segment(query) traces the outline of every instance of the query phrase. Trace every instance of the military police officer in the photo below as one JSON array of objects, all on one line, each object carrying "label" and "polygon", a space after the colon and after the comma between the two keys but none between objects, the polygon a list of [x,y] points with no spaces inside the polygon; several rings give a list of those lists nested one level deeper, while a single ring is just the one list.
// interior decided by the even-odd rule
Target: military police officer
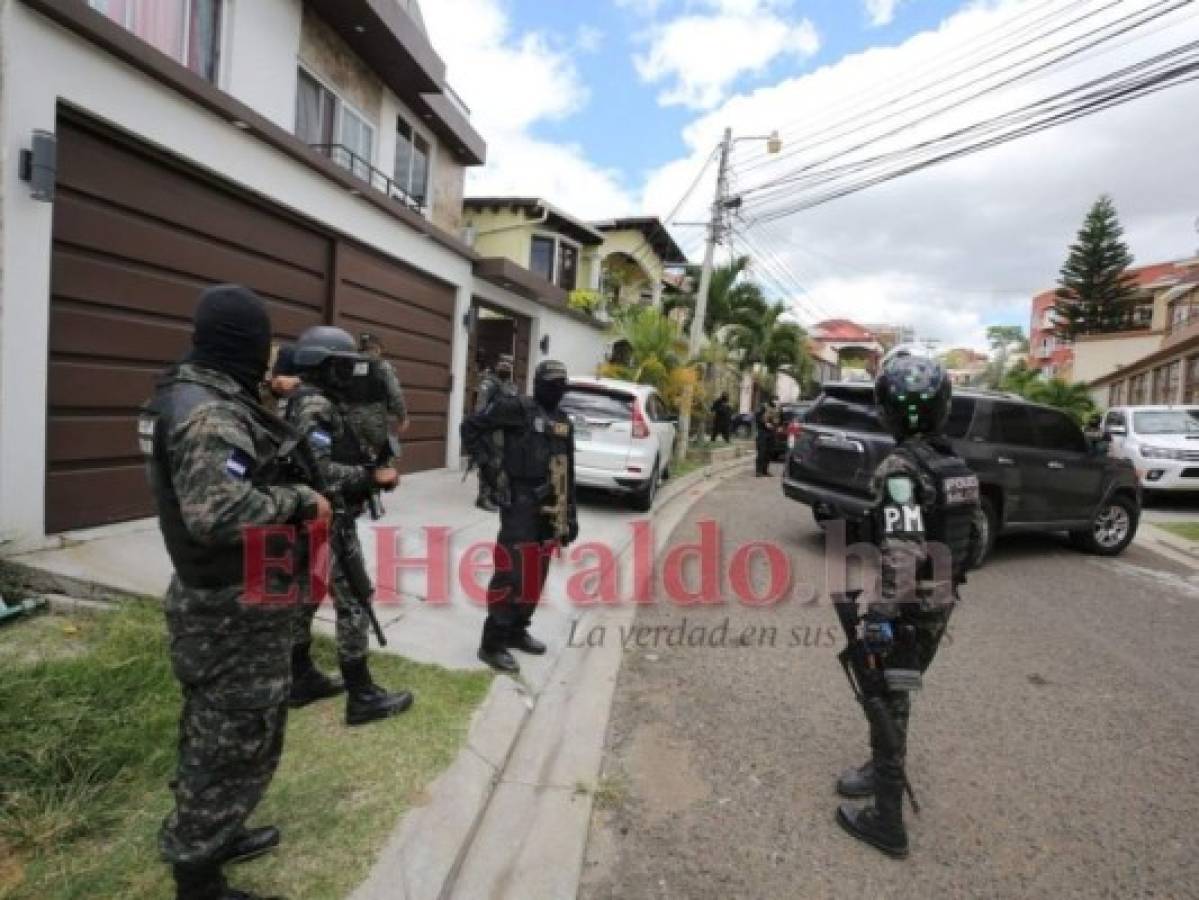
[{"label": "military police officer", "polygon": [[[353,428],[351,410],[355,404],[378,395],[377,370],[357,349],[352,337],[340,328],[314,325],[301,335],[295,346],[295,364],[304,382],[288,403],[287,419],[308,443],[326,484],[359,516],[375,491],[395,489],[400,477],[392,466],[376,466],[365,440]],[[335,559],[330,584],[336,617],[336,638],[339,666],[347,695],[345,718],[347,725],[361,725],[405,712],[414,701],[411,692],[389,693],[375,683],[368,668],[369,620],[366,613],[354,599],[345,574]],[[298,707],[341,692],[343,686],[320,671],[311,658],[311,626],[318,604],[304,604],[297,619],[292,661],[291,706]]]},{"label": "military police officer", "polygon": [[769,475],[769,466],[773,452],[774,436],[778,426],[779,418],[776,397],[770,396],[763,400],[754,416],[756,451],[756,469],[755,473],[757,477],[765,477]]},{"label": "military police officer", "polygon": [[[494,373],[489,369],[484,372],[477,389],[475,412],[483,412],[499,394],[515,396],[519,393],[512,381],[513,369],[513,356],[506,354],[501,354],[498,359]],[[493,496],[480,472],[476,507],[489,512],[494,512],[499,509],[498,499]],[[502,454],[503,434],[501,430],[496,430],[492,435],[497,455]]]},{"label": "military police officer", "polygon": [[160,850],[172,867],[180,900],[251,897],[227,888],[221,865],[267,851],[279,842],[279,831],[271,827],[247,829],[245,823],[267,789],[280,758],[286,717],[294,604],[284,598],[302,585],[305,560],[293,558],[292,575],[273,569],[262,597],[246,596],[243,530],[251,526],[293,525],[330,518],[330,503],[307,487],[285,481],[275,456],[291,431],[260,406],[258,393],[269,361],[271,327],[264,303],[247,288],[225,285],[204,291],[195,314],[191,355],[162,378],[138,425],[165,544],[175,570],[164,601],[172,666],[183,693],[177,772],[172,785],[175,805],[160,829]]},{"label": "military police officer", "polygon": [[[478,658],[498,670],[513,672],[520,668],[509,650],[543,655],[546,645],[530,635],[528,629],[547,577],[550,558],[557,549],[571,543],[579,536],[575,492],[573,430],[569,419],[558,406],[567,389],[567,370],[561,362],[546,359],[536,369],[533,398],[499,391],[485,409],[465,419],[461,429],[464,447],[479,466],[481,480],[501,499],[500,527],[495,554],[496,569],[488,588],[489,612],[483,628]],[[498,450],[491,436],[498,431],[503,433],[502,450]]]},{"label": "military police officer", "polygon": [[898,444],[874,474],[874,487],[878,502],[871,525],[881,550],[881,592],[867,607],[862,633],[881,664],[883,678],[875,680],[875,695],[883,701],[884,716],[870,718],[871,760],[843,774],[837,783],[838,793],[850,798],[873,797],[873,804],[862,808],[843,803],[837,811],[837,821],[848,833],[895,857],[908,854],[908,841],[902,815],[902,795],[907,783],[905,764],[911,692],[917,689],[936,652],[973,553],[974,521],[978,508],[979,482],[941,433],[950,410],[952,388],[949,377],[938,362],[898,350],[885,359],[875,387],[880,419],[896,438]]}]

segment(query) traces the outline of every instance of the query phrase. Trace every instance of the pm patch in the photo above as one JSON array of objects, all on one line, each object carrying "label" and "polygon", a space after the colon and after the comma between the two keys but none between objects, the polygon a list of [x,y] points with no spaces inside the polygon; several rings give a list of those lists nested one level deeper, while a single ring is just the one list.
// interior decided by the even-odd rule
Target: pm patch
[{"label": "pm patch", "polygon": [[233,449],[225,462],[225,470],[227,474],[240,480],[245,480],[249,478],[253,463],[252,458],[242,450],[238,449]]}]

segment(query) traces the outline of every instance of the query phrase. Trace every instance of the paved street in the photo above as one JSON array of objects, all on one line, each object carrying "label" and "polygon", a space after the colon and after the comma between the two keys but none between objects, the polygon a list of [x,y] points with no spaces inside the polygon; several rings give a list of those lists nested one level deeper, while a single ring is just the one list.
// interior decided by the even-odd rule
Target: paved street
[{"label": "paved street", "polygon": [[[716,634],[727,617],[727,638],[720,647],[630,646],[624,652],[580,894],[584,898],[708,898],[1001,896],[1066,897],[1194,896],[1199,879],[1199,841],[1194,818],[1199,802],[1194,746],[1199,723],[1199,575],[1135,546],[1117,561],[1081,556],[1053,537],[1004,540],[991,564],[971,577],[945,643],[914,706],[908,771],[924,810],[908,818],[913,857],[900,863],[848,838],[833,822],[835,775],[867,757],[866,728],[833,655],[840,642],[832,609],[789,602],[768,610],[729,606],[683,609],[666,602],[639,611],[637,625]],[[822,539],[806,509],[782,497],[777,480],[738,477],[710,494],[693,509],[672,540],[695,540],[698,522],[712,518],[739,541],[776,540],[788,551],[802,579],[823,582]],[[736,643],[746,625],[758,629],[746,646]]]}]

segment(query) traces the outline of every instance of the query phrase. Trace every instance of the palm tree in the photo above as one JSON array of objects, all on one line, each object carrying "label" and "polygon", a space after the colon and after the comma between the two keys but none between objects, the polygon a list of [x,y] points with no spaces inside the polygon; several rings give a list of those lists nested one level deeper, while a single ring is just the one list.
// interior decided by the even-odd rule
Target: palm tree
[{"label": "palm tree", "polygon": [[1059,378],[1054,378],[1047,381],[1038,381],[1031,384],[1026,395],[1030,400],[1054,407],[1070,414],[1081,425],[1085,425],[1090,417],[1097,411],[1092,400],[1088,386],[1082,382],[1071,383]]},{"label": "palm tree", "polygon": [[[739,256],[713,269],[708,297],[708,303],[704,326],[705,334],[712,335],[724,326],[734,322],[738,309],[765,307],[766,303],[762,289],[757,283],[745,277],[750,269],[751,259],[747,256]],[[677,294],[663,301],[666,313],[681,307],[693,313],[697,298],[692,294]],[[701,274],[699,266],[691,266],[686,271],[693,284],[698,285]]]},{"label": "palm tree", "polygon": [[783,371],[802,385],[811,364],[805,344],[806,332],[796,324],[778,321],[787,310],[780,304],[764,304],[760,307],[755,303],[747,303],[734,310],[734,322],[724,327],[722,333],[729,348],[738,354],[738,368],[744,372],[762,369],[771,376]]},{"label": "palm tree", "polygon": [[672,372],[686,364],[688,346],[677,324],[666,315],[653,307],[641,306],[630,306],[619,311],[613,322],[610,333],[621,350],[604,368],[604,375],[655,386],[659,391],[665,391],[670,381]]}]

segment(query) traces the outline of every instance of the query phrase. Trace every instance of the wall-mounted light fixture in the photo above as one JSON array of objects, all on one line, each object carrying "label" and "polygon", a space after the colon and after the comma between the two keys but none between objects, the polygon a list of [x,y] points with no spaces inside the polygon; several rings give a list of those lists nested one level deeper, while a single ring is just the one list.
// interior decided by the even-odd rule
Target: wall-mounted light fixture
[{"label": "wall-mounted light fixture", "polygon": [[31,149],[21,149],[19,159],[19,177],[31,185],[31,198],[44,202],[53,202],[55,195],[57,164],[56,138],[53,133],[42,130],[34,130],[32,138]]},{"label": "wall-mounted light fixture", "polygon": [[539,344],[540,349],[543,354],[548,354],[550,346],[550,334],[546,334],[541,337]]},{"label": "wall-mounted light fixture", "polygon": [[462,321],[463,327],[468,333],[473,331],[478,317],[478,308],[472,304],[470,308],[464,313]]}]

